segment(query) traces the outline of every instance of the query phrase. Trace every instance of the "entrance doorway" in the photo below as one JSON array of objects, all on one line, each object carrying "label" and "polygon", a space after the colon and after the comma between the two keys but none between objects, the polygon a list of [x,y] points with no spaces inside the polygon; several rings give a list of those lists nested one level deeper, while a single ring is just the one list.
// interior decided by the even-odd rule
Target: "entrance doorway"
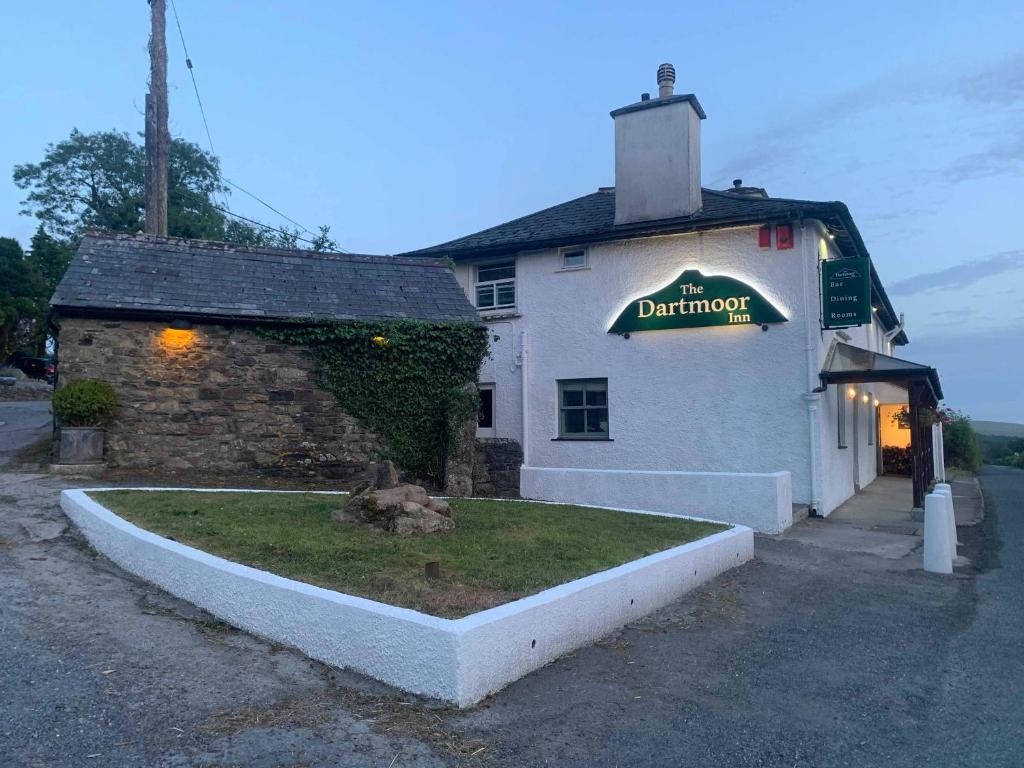
[{"label": "entrance doorway", "polygon": [[911,434],[909,423],[909,411],[906,403],[881,403],[878,407],[879,431],[879,442],[881,455],[880,474],[884,474],[910,477],[912,473]]}]

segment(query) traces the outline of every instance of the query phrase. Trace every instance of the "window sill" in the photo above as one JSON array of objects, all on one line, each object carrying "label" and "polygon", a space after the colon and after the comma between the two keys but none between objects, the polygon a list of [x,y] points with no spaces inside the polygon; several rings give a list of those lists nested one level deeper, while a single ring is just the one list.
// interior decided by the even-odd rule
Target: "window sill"
[{"label": "window sill", "polygon": [[614,439],[607,437],[596,437],[592,438],[582,437],[557,437],[550,440],[556,442],[613,442]]},{"label": "window sill", "polygon": [[483,322],[520,318],[522,314],[518,312],[515,307],[510,307],[503,309],[477,309]]},{"label": "window sill", "polygon": [[562,267],[555,270],[555,273],[578,272],[583,271],[587,271],[591,269],[590,265],[583,265],[585,266],[571,267]]}]

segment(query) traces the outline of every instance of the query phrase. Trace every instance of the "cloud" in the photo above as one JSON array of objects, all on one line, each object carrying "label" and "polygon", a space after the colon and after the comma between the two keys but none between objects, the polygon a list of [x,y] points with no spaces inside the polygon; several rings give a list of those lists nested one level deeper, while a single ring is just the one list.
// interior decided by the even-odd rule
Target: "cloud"
[{"label": "cloud", "polygon": [[1024,375],[1024,356],[1007,354],[1006,339],[1015,338],[1020,329],[1014,325],[1004,325],[993,329],[956,334],[944,329],[926,337],[911,334],[911,343],[902,356],[934,366],[938,370],[947,403],[964,410],[974,418],[1019,422],[1024,424],[1024,393],[1019,384]]},{"label": "cloud", "polygon": [[964,307],[964,308],[936,311],[931,313],[933,317],[951,317],[959,319],[965,317],[973,315],[977,315],[977,310],[972,307]]},{"label": "cloud", "polygon": [[959,182],[989,177],[1017,171],[1024,163],[1024,132],[1011,138],[998,141],[983,151],[966,155],[953,162],[948,169],[950,182]]},{"label": "cloud", "polygon": [[1024,249],[1016,249],[972,260],[935,272],[924,273],[896,282],[890,286],[889,292],[894,295],[906,295],[932,292],[955,287],[962,288],[980,281],[985,278],[1018,269],[1024,269]]},{"label": "cloud", "polygon": [[[971,105],[993,108],[998,112],[1024,104],[1024,56],[1015,56],[965,74],[951,71],[948,62],[933,62],[895,71],[835,94],[801,113],[769,126],[759,134],[749,137],[748,148],[720,165],[712,175],[715,183],[723,187],[729,179],[739,176],[754,178],[770,175],[773,171],[790,166],[797,155],[807,155],[812,139],[877,110],[910,105],[939,105],[952,99],[961,102],[957,109],[966,110]],[[1007,164],[1016,165],[1022,154],[1021,145],[1024,135],[1016,134],[1020,140],[1003,141],[984,151],[958,159],[944,174],[952,173],[956,182],[1008,172]],[[839,159],[848,164],[860,164],[861,160],[852,156],[839,157],[843,143],[827,147],[825,154],[833,164]],[[1012,115],[1003,132],[1015,131],[1020,119]]]},{"label": "cloud", "polygon": [[989,69],[963,78],[956,82],[955,90],[966,101],[1007,106],[1024,101],[1024,56],[1017,56],[1006,60]]}]

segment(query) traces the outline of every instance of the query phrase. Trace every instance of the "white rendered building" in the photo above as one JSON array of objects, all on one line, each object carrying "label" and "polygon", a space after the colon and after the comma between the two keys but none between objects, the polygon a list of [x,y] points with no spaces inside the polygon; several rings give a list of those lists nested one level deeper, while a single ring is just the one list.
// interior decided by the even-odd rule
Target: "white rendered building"
[{"label": "white rendered building", "polygon": [[[894,358],[894,348],[909,341],[884,290],[847,207],[841,203],[770,198],[761,188],[702,189],[700,182],[700,127],[705,115],[695,95],[673,95],[674,69],[659,68],[659,95],[614,111],[616,186],[417,253],[451,257],[460,283],[493,333],[491,353],[481,372],[482,409],[479,437],[515,439],[522,445],[521,493],[524,497],[688,514],[744,523],[772,533],[790,526],[794,512],[827,515],[880,472],[879,408],[886,404],[935,405],[942,395],[935,369]],[[857,325],[824,321],[822,270],[843,259],[838,276],[863,277],[865,321]],[[915,502],[934,474],[931,434],[914,429]]]}]

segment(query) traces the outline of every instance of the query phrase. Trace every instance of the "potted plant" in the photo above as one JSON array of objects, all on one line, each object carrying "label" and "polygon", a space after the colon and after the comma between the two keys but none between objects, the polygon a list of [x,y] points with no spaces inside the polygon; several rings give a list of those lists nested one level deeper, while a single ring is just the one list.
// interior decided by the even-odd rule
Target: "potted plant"
[{"label": "potted plant", "polygon": [[103,459],[104,424],[118,403],[114,390],[108,383],[96,380],[78,380],[59,388],[53,395],[53,409],[60,426],[60,464],[73,464],[101,463]]}]

